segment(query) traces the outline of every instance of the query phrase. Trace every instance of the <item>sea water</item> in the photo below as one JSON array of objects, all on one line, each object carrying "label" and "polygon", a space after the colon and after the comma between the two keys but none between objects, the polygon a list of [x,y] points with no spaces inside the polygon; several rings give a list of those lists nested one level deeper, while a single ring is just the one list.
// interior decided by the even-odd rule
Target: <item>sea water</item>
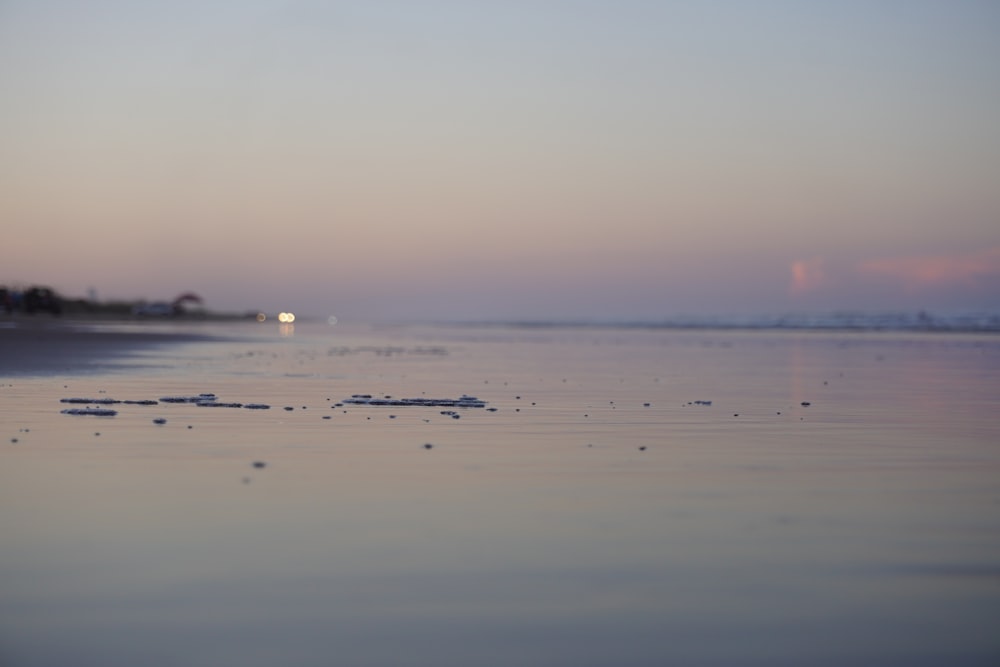
[{"label": "sea water", "polygon": [[[633,328],[272,326],[204,325],[223,339],[148,348],[83,374],[8,378],[0,388],[0,663],[7,667],[288,665],[581,666],[628,665],[996,665],[1000,659],[1000,340],[996,335],[887,332],[659,330]],[[194,403],[114,404],[114,418],[62,414],[65,397],[149,400],[214,392],[219,402],[267,404],[269,409],[206,407]],[[400,398],[479,398],[485,408],[343,404],[354,394]]]}]

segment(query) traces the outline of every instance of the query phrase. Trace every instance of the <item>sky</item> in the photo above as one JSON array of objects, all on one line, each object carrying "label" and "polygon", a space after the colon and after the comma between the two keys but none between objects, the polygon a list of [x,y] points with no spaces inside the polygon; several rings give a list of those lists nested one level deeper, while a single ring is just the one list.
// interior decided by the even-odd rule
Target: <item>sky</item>
[{"label": "sky", "polygon": [[194,290],[212,311],[278,310],[351,320],[655,320],[685,315],[927,311],[933,313],[1000,312],[1000,3],[956,0],[859,1],[423,0],[192,2],[0,0],[0,285],[46,284],[67,296],[159,300]]}]

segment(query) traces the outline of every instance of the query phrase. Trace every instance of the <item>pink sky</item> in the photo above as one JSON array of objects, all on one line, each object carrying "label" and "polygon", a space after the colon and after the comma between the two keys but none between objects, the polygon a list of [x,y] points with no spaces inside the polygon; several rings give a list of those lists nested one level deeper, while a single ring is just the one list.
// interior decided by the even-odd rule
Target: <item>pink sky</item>
[{"label": "pink sky", "polygon": [[866,274],[886,276],[897,280],[908,289],[917,291],[926,286],[955,286],[970,289],[976,289],[982,281],[996,281],[1000,275],[1000,246],[985,250],[959,255],[946,256],[877,258],[865,261],[859,269]]},{"label": "pink sky", "polygon": [[0,284],[45,283],[69,295],[166,299],[189,289],[204,295],[210,308],[283,310],[360,319],[429,318],[657,319],[675,314],[914,309],[996,311],[1000,298],[1000,10],[988,3],[910,2],[905,30],[892,2],[736,3],[713,9],[698,3],[593,2],[583,12],[561,3],[361,3],[265,2],[153,5],[113,2],[93,6],[16,0],[0,4],[0,132]]}]

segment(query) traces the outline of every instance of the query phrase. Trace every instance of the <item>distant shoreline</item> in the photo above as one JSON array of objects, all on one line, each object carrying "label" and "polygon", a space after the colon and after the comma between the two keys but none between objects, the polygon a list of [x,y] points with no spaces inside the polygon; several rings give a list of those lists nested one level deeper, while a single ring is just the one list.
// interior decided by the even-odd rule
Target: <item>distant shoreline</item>
[{"label": "distant shoreline", "polygon": [[769,331],[879,332],[974,333],[988,334],[1000,333],[1000,315],[988,314],[945,316],[894,314],[880,315],[856,314],[834,315],[817,316],[796,315],[776,317],[683,317],[654,321],[637,320],[607,321],[572,320],[564,321],[538,320],[499,320],[439,322],[439,326],[466,327],[503,327],[525,329],[614,329],[659,330]]},{"label": "distant shoreline", "polygon": [[222,340],[217,336],[186,331],[103,331],[73,326],[73,321],[67,322],[54,318],[32,318],[0,319],[0,378],[33,375],[69,375],[104,372],[115,368],[115,363],[142,349],[162,345]]}]

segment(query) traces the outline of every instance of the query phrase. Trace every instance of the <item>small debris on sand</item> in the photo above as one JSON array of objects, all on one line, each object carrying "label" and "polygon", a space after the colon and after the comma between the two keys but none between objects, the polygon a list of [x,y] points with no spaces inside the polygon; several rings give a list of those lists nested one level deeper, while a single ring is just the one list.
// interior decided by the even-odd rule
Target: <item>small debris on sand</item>
[{"label": "small debris on sand", "polygon": [[253,467],[258,469],[262,469],[266,467],[266,462],[260,461],[254,461],[252,464]]},{"label": "small debris on sand", "polygon": [[203,393],[193,396],[184,396],[162,397],[159,400],[163,402],[172,403],[192,403],[211,402],[217,399],[216,393]]},{"label": "small debris on sand", "polygon": [[118,414],[116,410],[103,408],[73,408],[71,409],[65,409],[61,411],[62,414],[75,415],[84,415],[106,417],[112,417]]},{"label": "small debris on sand", "polygon": [[379,406],[398,406],[480,408],[484,408],[487,402],[473,396],[463,395],[457,399],[445,398],[392,398],[388,396],[381,398],[375,398],[367,394],[355,394],[341,402],[345,404]]},{"label": "small debris on sand", "polygon": [[164,418],[157,418],[153,419],[153,424],[162,425],[164,424],[168,421]]}]

